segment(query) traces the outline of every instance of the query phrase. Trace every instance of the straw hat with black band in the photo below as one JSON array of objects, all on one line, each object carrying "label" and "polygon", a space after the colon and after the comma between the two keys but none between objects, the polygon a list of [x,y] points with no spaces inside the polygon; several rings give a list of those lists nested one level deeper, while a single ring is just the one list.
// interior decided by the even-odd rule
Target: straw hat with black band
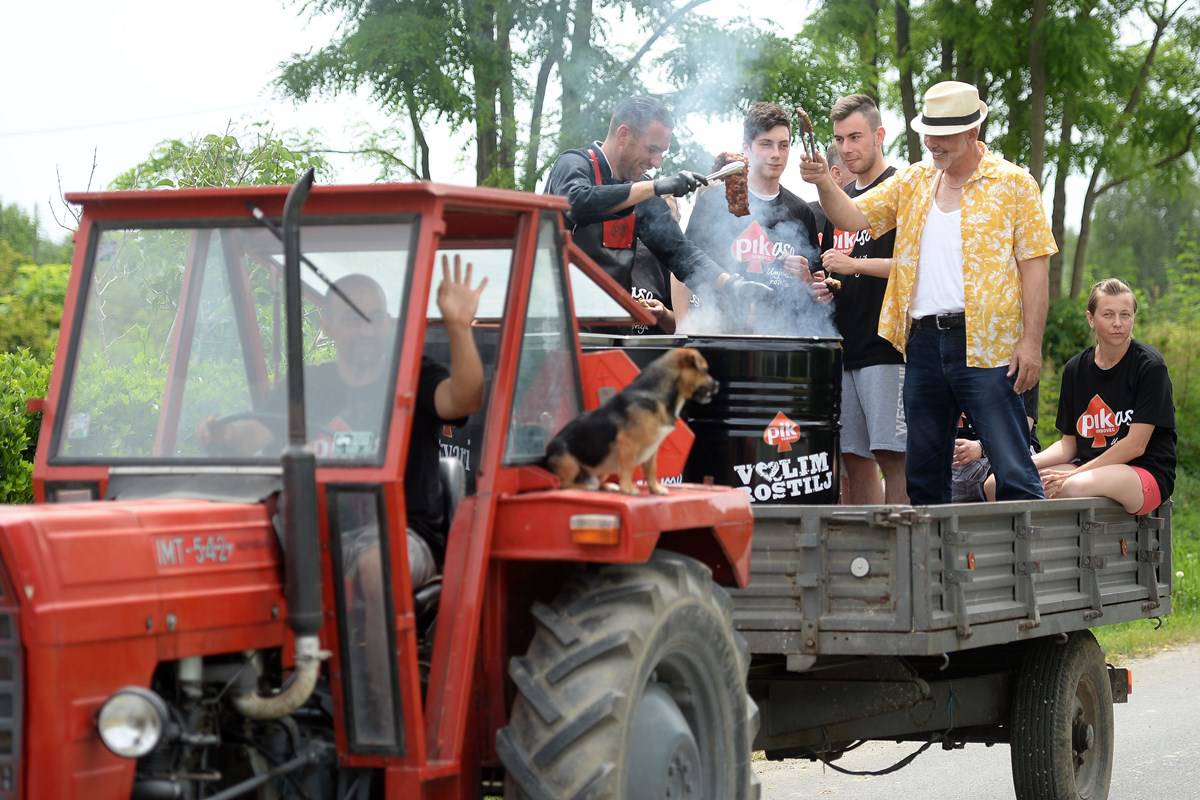
[{"label": "straw hat with black band", "polygon": [[945,81],[932,85],[924,94],[922,114],[910,121],[911,128],[919,133],[937,136],[954,135],[980,126],[988,112],[988,107],[979,97],[977,88],[972,85],[955,81]]}]

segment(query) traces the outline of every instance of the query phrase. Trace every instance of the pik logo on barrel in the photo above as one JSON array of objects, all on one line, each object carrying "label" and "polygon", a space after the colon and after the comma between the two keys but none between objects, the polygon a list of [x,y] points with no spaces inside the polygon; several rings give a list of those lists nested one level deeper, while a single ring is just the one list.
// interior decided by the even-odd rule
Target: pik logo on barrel
[{"label": "pik logo on barrel", "polygon": [[764,430],[762,440],[769,446],[775,446],[779,453],[790,452],[792,444],[801,438],[800,430],[798,425],[781,412],[777,413],[771,422]]}]

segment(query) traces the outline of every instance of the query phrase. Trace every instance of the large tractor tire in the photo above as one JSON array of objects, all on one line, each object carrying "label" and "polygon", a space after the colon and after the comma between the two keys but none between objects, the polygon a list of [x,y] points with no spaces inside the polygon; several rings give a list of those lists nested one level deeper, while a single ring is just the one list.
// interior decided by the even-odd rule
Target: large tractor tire
[{"label": "large tractor tire", "polygon": [[1048,638],[1032,643],[1024,657],[1013,701],[1011,728],[1012,769],[1017,800],[1104,800],[1108,797],[1113,760],[1114,730],[1112,691],[1103,652],[1090,631],[1073,632],[1065,643]]},{"label": "large tractor tire", "polygon": [[571,579],[552,605],[535,604],[532,611],[538,626],[526,656],[511,659],[509,673],[518,691],[508,725],[497,734],[496,749],[507,771],[505,800],[756,800],[759,788],[750,764],[751,746],[758,724],[758,709],[745,691],[749,651],[733,627],[731,601],[703,564],[686,557],[660,550],[647,565],[606,566]]}]

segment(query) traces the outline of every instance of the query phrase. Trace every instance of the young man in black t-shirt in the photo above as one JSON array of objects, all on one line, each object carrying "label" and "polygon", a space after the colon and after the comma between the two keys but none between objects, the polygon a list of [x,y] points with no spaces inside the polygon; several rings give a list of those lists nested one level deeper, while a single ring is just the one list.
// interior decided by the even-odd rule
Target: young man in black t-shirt
[{"label": "young man in black t-shirt", "polygon": [[[838,274],[843,286],[834,300],[834,319],[843,338],[843,361],[841,450],[848,477],[849,495],[842,501],[852,504],[908,503],[904,465],[907,433],[903,404],[903,356],[877,333],[880,311],[892,263],[895,231],[873,240],[868,230],[845,232],[827,222],[821,237],[821,271]],[[856,94],[841,98],[833,107],[834,145],[840,160],[855,179],[842,188],[851,197],[859,196],[894,175],[895,169],[887,165],[882,149],[885,136],[878,107],[868,95]],[[825,300],[829,290],[820,282],[813,284],[814,295]]]},{"label": "young man in black t-shirt", "polygon": [[1131,338],[1137,303],[1130,287],[1115,277],[1097,283],[1092,290],[1087,305],[1087,320],[1095,335],[1096,343],[1068,361],[1063,370],[1057,424],[1064,437],[1034,458],[1048,498],[1100,496],[1116,499],[1130,514],[1148,515],[1170,496],[1174,487],[1176,463],[1176,434],[1172,383],[1160,352]]},{"label": "young man in black t-shirt", "polygon": [[816,219],[808,204],[779,184],[790,154],[791,124],[788,114],[778,104],[755,102],[744,120],[744,147],[748,162],[749,216],[737,217],[729,212],[725,192],[714,189],[699,194],[687,228],[687,237],[727,272],[774,289],[774,294],[758,300],[752,320],[747,308],[725,308],[726,330],[714,331],[782,335],[815,333],[820,322],[806,319],[824,320],[827,312],[816,308],[808,287],[812,279],[810,267],[816,263],[819,254]]}]

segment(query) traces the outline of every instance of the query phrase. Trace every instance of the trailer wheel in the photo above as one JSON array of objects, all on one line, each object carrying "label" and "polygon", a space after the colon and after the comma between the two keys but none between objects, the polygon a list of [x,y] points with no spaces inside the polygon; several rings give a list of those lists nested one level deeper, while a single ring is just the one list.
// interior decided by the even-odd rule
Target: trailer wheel
[{"label": "trailer wheel", "polygon": [[535,604],[532,611],[538,626],[526,656],[512,658],[508,672],[517,690],[508,726],[498,732],[495,747],[507,771],[505,797],[509,800],[654,800],[668,797],[701,800],[756,800],[759,788],[750,764],[751,746],[758,724],[757,708],[746,692],[745,679],[749,661],[748,647],[733,628],[731,601],[702,564],[684,556],[660,551],[646,565],[604,567],[571,580],[551,605]]},{"label": "trailer wheel", "polygon": [[1015,693],[1012,712],[1011,737],[1012,767],[1017,800],[1104,800],[1108,797],[1113,759],[1114,731],[1111,685],[1106,670],[1103,652],[1090,631],[1073,632],[1065,644],[1048,638],[1032,643],[1024,658]]}]

